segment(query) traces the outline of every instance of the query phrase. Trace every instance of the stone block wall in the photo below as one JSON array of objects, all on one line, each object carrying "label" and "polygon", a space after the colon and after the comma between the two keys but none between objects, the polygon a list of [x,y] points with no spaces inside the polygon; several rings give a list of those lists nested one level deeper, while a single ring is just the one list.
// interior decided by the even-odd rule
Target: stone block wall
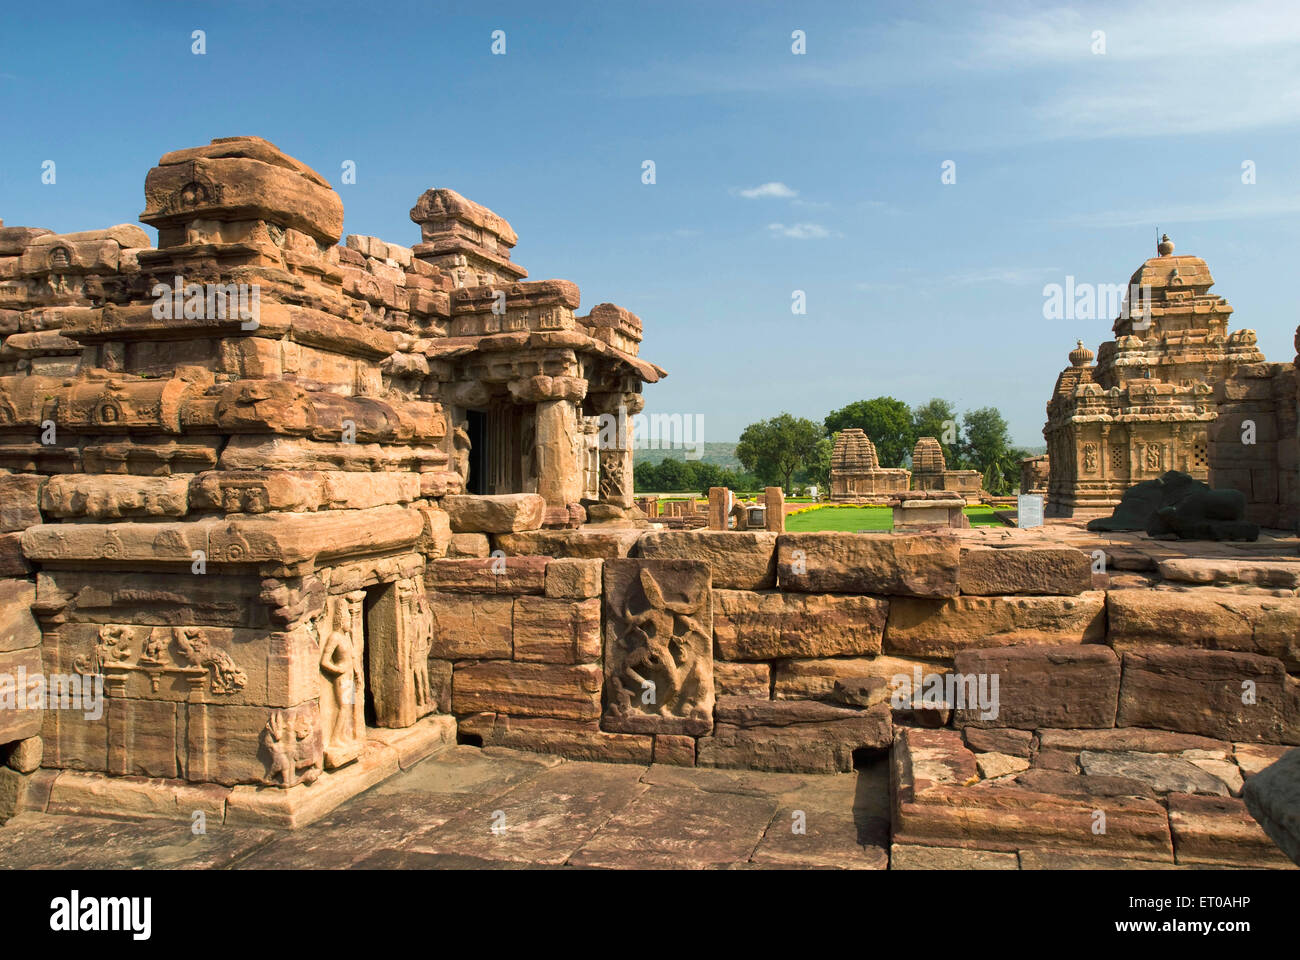
[{"label": "stone block wall", "polygon": [[1237,368],[1231,376],[1215,385],[1215,397],[1218,416],[1208,429],[1209,484],[1213,487],[1240,490],[1247,499],[1247,519],[1269,529],[1300,530],[1300,426],[1297,415],[1297,371],[1292,363],[1256,363]]},{"label": "stone block wall", "polygon": [[[485,561],[433,560],[426,580],[433,608],[457,619],[465,646],[442,647],[435,675],[451,677],[451,706],[464,737],[583,758],[817,772],[851,769],[855,752],[888,749],[897,725],[934,724],[1024,729],[1148,727],[1246,743],[1300,744],[1300,562],[1210,571],[1171,564],[1165,574],[1173,589],[1108,589],[1093,580],[1090,554],[1072,547],[973,547],[945,535],[781,534],[763,532],[659,531],[597,541],[582,531],[547,535],[548,552],[582,552],[587,560],[515,554],[513,546],[539,546],[538,535],[508,535],[494,540],[507,556]],[[914,681],[954,673],[1002,677],[1000,716],[989,723],[975,713],[933,708]],[[481,573],[448,589],[453,570],[476,564]],[[1237,591],[1204,585],[1207,577],[1240,581]],[[1238,695],[1247,681],[1255,691],[1256,703],[1243,706]],[[891,695],[900,682],[909,692],[901,706]]]}]

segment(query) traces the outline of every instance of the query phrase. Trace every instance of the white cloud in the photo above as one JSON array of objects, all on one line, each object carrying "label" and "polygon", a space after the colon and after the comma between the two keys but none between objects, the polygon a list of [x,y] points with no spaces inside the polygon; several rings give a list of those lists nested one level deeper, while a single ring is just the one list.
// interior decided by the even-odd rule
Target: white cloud
[{"label": "white cloud", "polygon": [[[1184,0],[1172,15],[1166,5],[1101,3],[1082,8],[1059,2],[1010,14],[983,9],[879,18],[867,25],[848,24],[816,60],[787,56],[774,60],[753,54],[754,36],[739,47],[744,56],[654,64],[655,84],[636,76],[637,87],[686,96],[717,94],[789,95],[814,90],[865,95],[918,96],[918,115],[943,135],[939,138],[946,147],[986,148],[1011,144],[1182,136],[1281,128],[1300,123],[1300,20],[1293,0],[1250,0],[1226,5],[1219,0]],[[939,83],[955,85],[971,97],[1002,104],[996,125],[968,111],[951,114],[928,97]],[[1105,32],[1105,54],[1093,54],[1094,32]],[[1021,93],[1009,99],[1005,93],[1011,84]]]},{"label": "white cloud", "polygon": [[794,239],[821,239],[831,237],[831,232],[821,225],[809,223],[786,225],[778,223],[770,223],[767,229],[774,235]]},{"label": "white cloud", "polygon": [[792,198],[797,196],[797,192],[781,182],[766,182],[757,187],[739,190],[739,195],[748,199],[763,198]]}]

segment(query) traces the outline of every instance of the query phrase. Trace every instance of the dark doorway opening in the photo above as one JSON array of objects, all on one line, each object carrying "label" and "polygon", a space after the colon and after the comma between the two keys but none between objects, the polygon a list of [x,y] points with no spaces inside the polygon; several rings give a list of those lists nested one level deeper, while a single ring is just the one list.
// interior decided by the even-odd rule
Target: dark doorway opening
[{"label": "dark doorway opening", "polygon": [[486,412],[470,410],[467,413],[467,431],[470,441],[468,478],[466,484],[466,492],[475,495],[486,495],[490,492],[488,488],[489,481],[488,462],[487,426],[488,418]]},{"label": "dark doorway opening", "polygon": [[363,614],[362,621],[364,625],[365,637],[362,660],[364,667],[364,719],[367,727],[377,727],[377,713],[373,691],[374,690],[371,672],[371,644],[376,641],[377,633],[374,627],[375,623],[375,608],[387,590],[392,588],[392,584],[380,584],[366,590],[363,605]]}]

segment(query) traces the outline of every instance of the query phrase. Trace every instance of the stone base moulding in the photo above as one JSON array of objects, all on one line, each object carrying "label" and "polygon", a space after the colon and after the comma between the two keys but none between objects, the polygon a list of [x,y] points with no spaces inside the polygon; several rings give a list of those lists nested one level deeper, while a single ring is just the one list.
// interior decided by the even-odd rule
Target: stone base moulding
[{"label": "stone base moulding", "polygon": [[398,730],[369,730],[367,743],[358,761],[322,774],[311,784],[302,783],[287,789],[242,785],[227,787],[217,784],[139,777],[110,776],[95,772],[43,769],[27,778],[5,769],[3,778],[29,781],[21,784],[0,781],[0,820],[25,812],[84,816],[170,819],[191,821],[201,812],[209,823],[295,828],[309,824],[391,776],[456,743],[456,721],[448,715],[424,717],[413,726]]}]

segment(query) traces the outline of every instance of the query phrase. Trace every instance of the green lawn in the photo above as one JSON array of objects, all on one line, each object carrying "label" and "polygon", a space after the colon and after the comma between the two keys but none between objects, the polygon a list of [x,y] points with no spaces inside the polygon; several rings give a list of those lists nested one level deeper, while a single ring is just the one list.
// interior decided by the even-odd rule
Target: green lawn
[{"label": "green lawn", "polygon": [[[793,532],[843,531],[849,532],[868,531],[887,531],[892,529],[892,510],[888,507],[829,507],[786,517],[786,531]],[[994,517],[992,508],[981,505],[964,508],[972,526],[1002,526],[1001,522]]]}]

